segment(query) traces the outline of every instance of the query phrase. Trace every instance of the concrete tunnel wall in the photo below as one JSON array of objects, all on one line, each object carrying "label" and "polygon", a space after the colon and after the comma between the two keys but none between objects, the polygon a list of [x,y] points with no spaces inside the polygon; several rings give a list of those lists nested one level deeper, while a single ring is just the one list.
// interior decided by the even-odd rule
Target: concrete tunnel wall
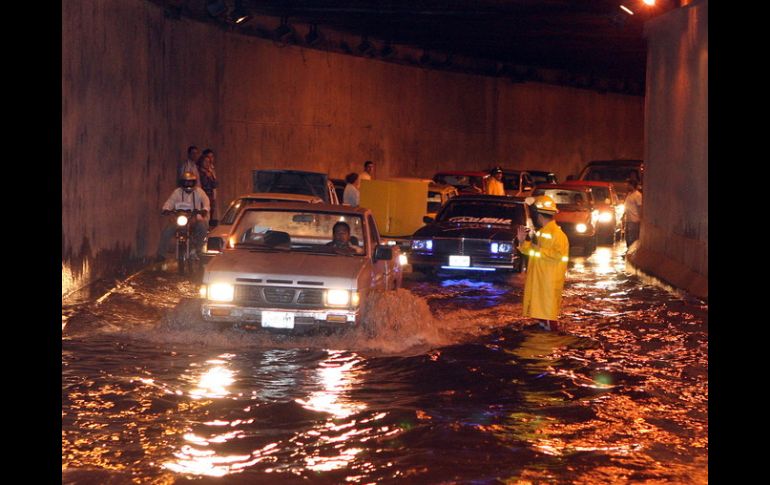
[{"label": "concrete tunnel wall", "polygon": [[702,298],[708,298],[708,1],[695,1],[647,24],[648,42],[646,113],[646,146],[643,214],[638,251],[629,258],[631,262],[646,272]]},{"label": "concrete tunnel wall", "polygon": [[154,255],[163,221],[158,210],[175,184],[175,166],[189,144],[216,150],[220,205],[251,189],[251,170],[258,168],[297,168],[327,172],[335,178],[360,169],[365,159],[376,161],[378,176],[431,176],[438,169],[482,169],[498,163],[506,167],[554,170],[563,179],[577,172],[589,160],[607,158],[642,158],[644,98],[532,83],[514,84],[505,79],[430,70],[292,46],[280,47],[270,41],[229,33],[217,27],[187,19],[168,20],[158,6],[144,0],[87,0],[62,3],[62,294]]}]

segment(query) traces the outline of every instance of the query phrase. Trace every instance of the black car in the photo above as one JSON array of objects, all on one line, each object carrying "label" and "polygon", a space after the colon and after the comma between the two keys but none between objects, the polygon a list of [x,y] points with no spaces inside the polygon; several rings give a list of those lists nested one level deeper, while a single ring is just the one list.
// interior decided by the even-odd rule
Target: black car
[{"label": "black car", "polygon": [[517,247],[516,233],[519,226],[528,226],[529,216],[528,208],[522,201],[504,196],[478,195],[460,195],[450,199],[438,213],[435,221],[428,217],[424,218],[428,224],[415,232],[412,238],[409,260],[414,270],[424,272],[443,270],[462,272],[484,272],[507,271],[520,272],[522,268],[522,256]]}]

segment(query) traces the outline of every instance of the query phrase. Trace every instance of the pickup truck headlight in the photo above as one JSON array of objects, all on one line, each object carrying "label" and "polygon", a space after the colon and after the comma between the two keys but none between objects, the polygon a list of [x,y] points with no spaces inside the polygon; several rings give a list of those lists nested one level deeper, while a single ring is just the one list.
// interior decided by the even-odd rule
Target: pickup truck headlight
[{"label": "pickup truck headlight", "polygon": [[587,228],[586,224],[580,223],[575,226],[576,233],[585,233],[587,230]]},{"label": "pickup truck headlight", "polygon": [[208,299],[214,301],[225,302],[229,302],[233,301],[234,297],[234,286],[230,284],[226,283],[215,283],[208,286]]},{"label": "pickup truck headlight", "polygon": [[183,215],[179,215],[176,220],[177,225],[179,226],[183,226],[187,225],[188,220],[187,216]]},{"label": "pickup truck headlight", "polygon": [[508,253],[512,252],[513,246],[511,243],[500,243],[494,242],[490,244],[490,251],[495,254],[500,253]]},{"label": "pickup truck headlight", "polygon": [[431,240],[413,240],[411,246],[413,250],[419,250],[432,251],[433,241]]},{"label": "pickup truck headlight", "polygon": [[352,296],[350,290],[331,289],[326,291],[325,298],[327,306],[349,306],[352,302],[355,306],[358,302],[358,294],[354,291]]}]

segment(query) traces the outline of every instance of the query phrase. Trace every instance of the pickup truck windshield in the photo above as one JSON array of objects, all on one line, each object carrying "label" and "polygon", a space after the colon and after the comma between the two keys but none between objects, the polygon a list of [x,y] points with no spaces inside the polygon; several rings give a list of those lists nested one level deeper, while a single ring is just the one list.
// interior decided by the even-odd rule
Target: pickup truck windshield
[{"label": "pickup truck windshield", "polygon": [[330,203],[327,187],[327,179],[326,175],[318,173],[286,171],[254,171],[253,192],[283,193],[287,193],[318,196],[326,203]]},{"label": "pickup truck windshield", "polygon": [[509,204],[491,203],[479,201],[449,201],[443,211],[438,215],[437,220],[441,222],[449,222],[475,224],[489,224],[500,225],[525,224],[525,214],[523,206],[519,204]]},{"label": "pickup truck windshield", "polygon": [[[329,252],[329,246],[333,238],[333,227],[339,222],[345,222],[350,228],[351,253],[355,255],[366,255],[366,242],[362,217],[356,215],[273,209],[247,209],[239,221],[233,233],[237,247],[248,248],[258,248],[271,246],[270,240],[280,240],[280,244],[275,246],[285,250],[303,252]],[[277,233],[282,233],[288,235],[281,238],[269,237]]]}]

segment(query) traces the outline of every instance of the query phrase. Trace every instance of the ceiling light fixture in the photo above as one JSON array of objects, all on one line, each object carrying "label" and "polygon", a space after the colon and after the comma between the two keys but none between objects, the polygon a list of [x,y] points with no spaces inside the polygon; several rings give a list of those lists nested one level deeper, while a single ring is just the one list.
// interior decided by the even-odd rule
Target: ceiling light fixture
[{"label": "ceiling light fixture", "polygon": [[234,10],[232,11],[231,18],[232,21],[237,24],[241,24],[246,22],[252,18],[250,13],[243,5],[242,0],[236,0]]}]

